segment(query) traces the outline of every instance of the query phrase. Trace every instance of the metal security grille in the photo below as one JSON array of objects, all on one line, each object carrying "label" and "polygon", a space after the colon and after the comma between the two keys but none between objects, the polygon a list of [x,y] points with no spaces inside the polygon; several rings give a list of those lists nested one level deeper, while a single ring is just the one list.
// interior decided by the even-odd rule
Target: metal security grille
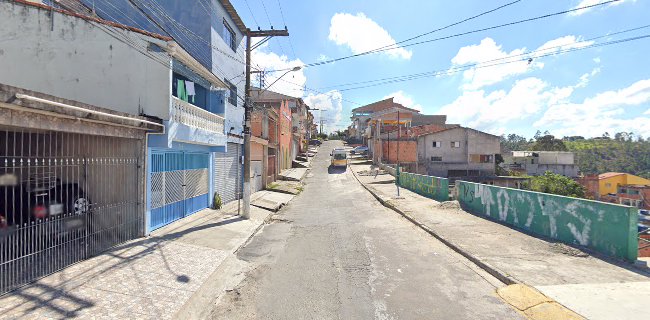
[{"label": "metal security grille", "polygon": [[35,131],[13,128],[0,128],[0,293],[6,292],[126,241],[142,235],[143,224],[139,199],[140,185],[138,161],[141,150],[140,140],[57,132]]},{"label": "metal security grille", "polygon": [[167,152],[153,152],[150,177],[151,203],[150,223],[149,232],[207,207],[209,199],[208,195],[209,189],[209,154],[201,153],[193,153],[178,151],[171,151]]},{"label": "metal security grille", "polygon": [[215,190],[221,197],[222,201],[224,204],[240,198],[240,192],[242,168],[240,162],[240,158],[242,154],[241,145],[234,143],[228,143],[227,149],[227,153],[214,153],[214,182]]}]

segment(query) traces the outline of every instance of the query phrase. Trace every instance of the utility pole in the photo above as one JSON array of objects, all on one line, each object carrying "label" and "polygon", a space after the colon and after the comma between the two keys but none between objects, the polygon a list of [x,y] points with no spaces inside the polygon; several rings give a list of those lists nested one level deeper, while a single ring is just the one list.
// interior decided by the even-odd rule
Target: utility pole
[{"label": "utility pole", "polygon": [[399,180],[399,175],[401,170],[400,166],[399,157],[399,148],[401,135],[400,116],[400,112],[398,108],[397,113],[397,124],[398,128],[397,137],[397,156],[396,160],[397,164],[397,169],[396,171],[398,176],[396,178],[397,193],[397,197],[401,196],[400,195]]},{"label": "utility pole", "polygon": [[271,38],[275,36],[290,36],[285,26],[285,30],[262,30],[252,31],[248,28],[246,34],[246,70],[245,97],[244,140],[244,164],[243,203],[242,218],[247,219],[250,217],[250,202],[251,190],[250,186],[251,156],[251,148],[250,144],[251,140],[251,111],[252,107],[251,102],[251,46],[252,38],[257,37],[265,37],[260,43],[266,42]]}]

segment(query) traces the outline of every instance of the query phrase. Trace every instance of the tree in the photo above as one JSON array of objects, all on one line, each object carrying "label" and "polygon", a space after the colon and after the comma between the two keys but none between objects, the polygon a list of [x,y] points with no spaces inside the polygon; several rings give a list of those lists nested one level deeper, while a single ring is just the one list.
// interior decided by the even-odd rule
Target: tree
[{"label": "tree", "polygon": [[530,184],[530,190],[540,192],[565,196],[579,198],[585,198],[585,191],[584,187],[575,181],[565,176],[557,174],[547,171],[544,175],[540,176],[531,177]]},{"label": "tree", "polygon": [[561,139],[557,139],[552,135],[545,135],[538,138],[535,143],[531,146],[531,150],[536,151],[568,151],[567,147]]},{"label": "tree", "polygon": [[514,134],[508,134],[507,136],[503,135],[500,138],[503,151],[507,152],[512,151],[520,151],[528,149],[529,143],[525,137]]}]

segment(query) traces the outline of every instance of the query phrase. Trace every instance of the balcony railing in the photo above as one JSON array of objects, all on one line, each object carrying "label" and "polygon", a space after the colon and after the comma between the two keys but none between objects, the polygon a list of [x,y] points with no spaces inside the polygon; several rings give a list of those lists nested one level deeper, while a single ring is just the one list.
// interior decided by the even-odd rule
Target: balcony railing
[{"label": "balcony railing", "polygon": [[172,103],[171,118],[173,121],[197,128],[217,133],[224,134],[224,118],[220,116],[200,108],[175,97],[172,97]]}]

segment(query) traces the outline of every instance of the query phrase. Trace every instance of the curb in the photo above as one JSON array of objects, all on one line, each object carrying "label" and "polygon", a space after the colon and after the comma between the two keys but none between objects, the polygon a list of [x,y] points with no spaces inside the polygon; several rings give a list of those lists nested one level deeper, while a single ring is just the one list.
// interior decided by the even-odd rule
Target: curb
[{"label": "curb", "polygon": [[401,210],[394,205],[380,197],[375,190],[371,190],[372,188],[367,186],[361,182],[354,170],[351,170],[355,178],[359,183],[362,186],[375,198],[384,206],[396,212],[441,242],[479,267],[506,285],[518,284],[522,283],[506,273],[499,270],[482,261],[478,258],[452,243],[438,234],[433,230],[427,226],[421,223],[407,213]]}]

